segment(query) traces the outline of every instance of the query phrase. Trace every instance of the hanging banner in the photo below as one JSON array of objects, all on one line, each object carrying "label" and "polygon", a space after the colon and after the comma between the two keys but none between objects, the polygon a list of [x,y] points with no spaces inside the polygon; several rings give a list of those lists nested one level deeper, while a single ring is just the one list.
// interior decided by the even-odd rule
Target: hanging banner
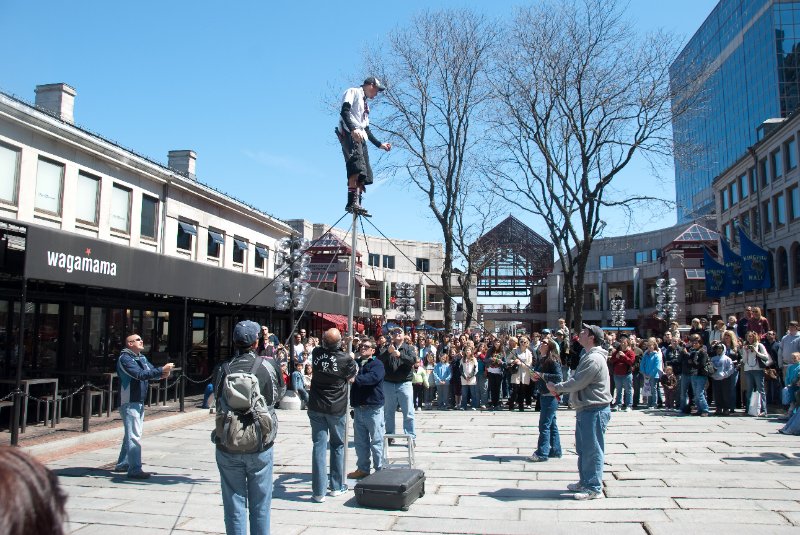
[{"label": "hanging banner", "polygon": [[743,270],[743,286],[744,290],[750,290],[763,288],[767,289],[772,287],[770,252],[753,243],[740,226],[739,233],[741,247]]},{"label": "hanging banner", "polygon": [[705,290],[707,298],[714,299],[726,296],[727,294],[725,287],[726,285],[726,267],[722,264],[713,258],[708,249],[704,247]]},{"label": "hanging banner", "polygon": [[736,254],[732,249],[727,241],[720,235],[720,240],[723,262],[726,269],[726,280],[725,295],[743,291],[742,276],[742,257]]}]

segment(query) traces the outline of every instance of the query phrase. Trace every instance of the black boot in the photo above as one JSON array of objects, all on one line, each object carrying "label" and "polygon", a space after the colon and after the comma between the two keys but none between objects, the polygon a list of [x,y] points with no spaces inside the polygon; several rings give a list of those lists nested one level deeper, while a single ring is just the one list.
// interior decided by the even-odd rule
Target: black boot
[{"label": "black boot", "polygon": [[345,208],[346,212],[352,212],[354,208],[355,200],[355,192],[353,191],[348,190],[347,195],[347,203]]},{"label": "black boot", "polygon": [[371,216],[368,212],[363,206],[362,201],[362,196],[359,192],[357,203],[354,208],[356,210],[358,214],[367,217],[371,217]]}]

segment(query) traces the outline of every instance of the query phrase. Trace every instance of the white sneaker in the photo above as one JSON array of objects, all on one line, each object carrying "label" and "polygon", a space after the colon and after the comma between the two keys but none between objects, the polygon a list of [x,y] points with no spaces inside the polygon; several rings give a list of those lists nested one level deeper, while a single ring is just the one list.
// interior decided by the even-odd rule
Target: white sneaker
[{"label": "white sneaker", "polygon": [[312,496],[312,500],[317,503],[322,503],[325,501],[326,497],[324,496]]},{"label": "white sneaker", "polygon": [[342,489],[337,490],[333,491],[329,491],[328,495],[329,494],[332,497],[336,497],[341,495],[347,492],[348,490],[348,486],[344,485]]},{"label": "white sneaker", "polygon": [[631,412],[632,410],[632,408],[630,407],[625,407],[624,412]]},{"label": "white sneaker", "polygon": [[600,499],[604,498],[603,492],[595,492],[587,489],[583,489],[575,494],[574,495],[574,499],[583,501],[588,500]]},{"label": "white sneaker", "polygon": [[567,490],[573,492],[578,492],[583,491],[583,489],[582,485],[578,482],[576,483],[571,483],[567,485]]}]

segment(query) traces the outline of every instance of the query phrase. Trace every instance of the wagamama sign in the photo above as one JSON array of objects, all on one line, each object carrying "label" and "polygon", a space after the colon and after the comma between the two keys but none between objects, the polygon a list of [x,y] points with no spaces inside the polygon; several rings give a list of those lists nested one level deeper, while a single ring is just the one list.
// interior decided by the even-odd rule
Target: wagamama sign
[{"label": "wagamama sign", "polygon": [[62,269],[69,273],[77,271],[106,275],[116,277],[117,273],[117,263],[109,261],[91,258],[91,249],[87,248],[84,255],[73,255],[50,250],[46,251],[48,266]]}]

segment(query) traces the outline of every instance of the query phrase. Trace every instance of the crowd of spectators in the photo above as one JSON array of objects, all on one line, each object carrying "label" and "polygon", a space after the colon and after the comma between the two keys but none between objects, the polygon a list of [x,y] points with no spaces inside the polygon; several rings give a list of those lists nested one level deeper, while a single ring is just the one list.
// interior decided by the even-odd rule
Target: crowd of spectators
[{"label": "crowd of spectators", "polygon": [[[603,347],[608,351],[608,366],[613,398],[611,411],[629,411],[642,408],[663,409],[701,416],[747,414],[752,393],[758,397],[758,410],[750,414],[766,416],[770,406],[796,407],[795,397],[800,389],[795,368],[789,369],[800,357],[800,337],[796,321],[790,322],[787,332],[778,337],[758,307],[748,307],[740,318],[733,316],[710,323],[704,318],[692,318],[688,330],[673,322],[660,337],[640,337],[631,331],[606,331]],[[417,355],[412,378],[414,409],[419,410],[540,410],[545,389],[541,373],[548,358],[558,363],[558,372],[565,381],[577,367],[582,350],[575,333],[570,333],[562,319],[557,328],[521,335],[473,332],[452,335],[445,333],[407,332],[403,340]],[[293,336],[291,344],[273,346],[266,337],[259,346],[261,354],[272,356],[281,362],[288,383],[305,402],[311,371],[307,359],[320,340],[302,330]],[[379,351],[388,345],[387,336],[370,338]],[[564,394],[558,403],[568,407],[570,397]],[[359,342],[368,336],[352,341],[353,353]]]}]

